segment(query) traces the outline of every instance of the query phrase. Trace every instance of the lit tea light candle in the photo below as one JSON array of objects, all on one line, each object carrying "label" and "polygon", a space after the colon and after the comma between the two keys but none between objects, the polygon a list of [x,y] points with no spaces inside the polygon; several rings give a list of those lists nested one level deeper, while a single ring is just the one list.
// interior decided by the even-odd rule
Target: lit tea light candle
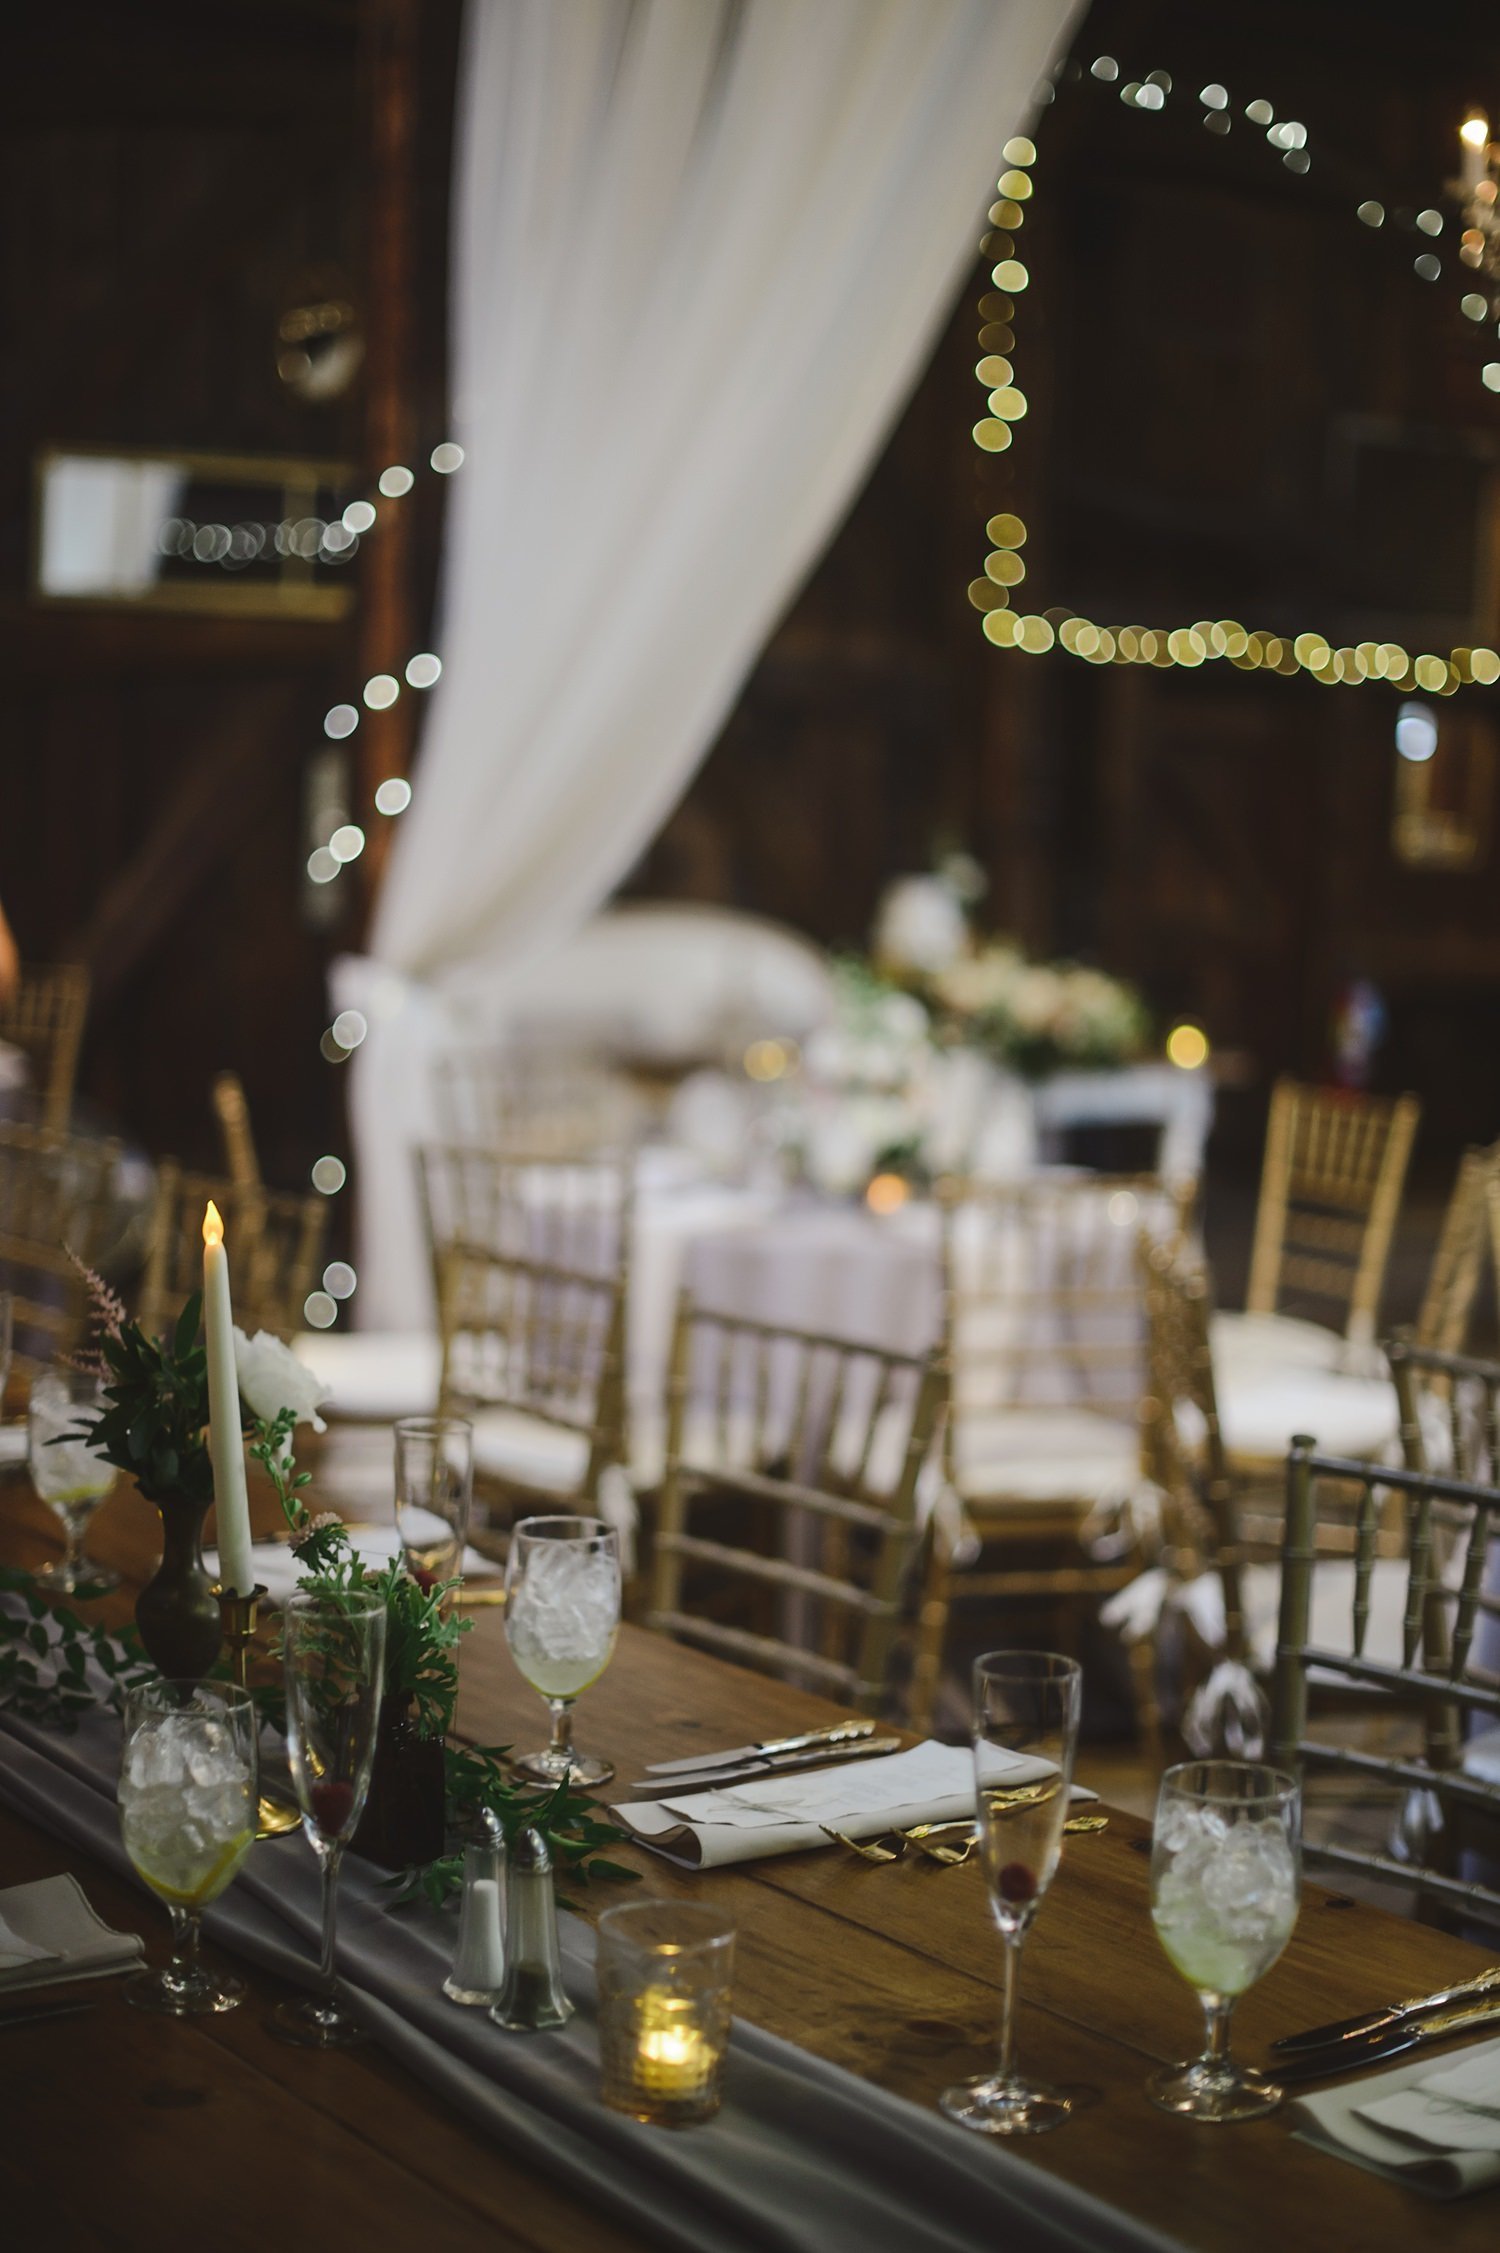
[{"label": "lit tea light candle", "polygon": [[717,2048],[701,2027],[694,1998],[660,1988],[647,1989],[638,2000],[634,2076],[644,2096],[681,2101],[699,2099],[710,2089],[718,2063]]}]

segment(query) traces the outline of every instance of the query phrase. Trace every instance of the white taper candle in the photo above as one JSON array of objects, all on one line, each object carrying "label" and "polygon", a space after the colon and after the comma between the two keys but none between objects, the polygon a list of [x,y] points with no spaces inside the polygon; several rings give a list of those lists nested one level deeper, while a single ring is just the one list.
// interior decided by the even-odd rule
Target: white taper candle
[{"label": "white taper candle", "polygon": [[210,1419],[209,1440],[213,1468],[220,1585],[226,1590],[248,1596],[255,1586],[238,1380],[235,1361],[229,1273],[221,1216],[210,1200],[204,1219],[203,1295]]}]

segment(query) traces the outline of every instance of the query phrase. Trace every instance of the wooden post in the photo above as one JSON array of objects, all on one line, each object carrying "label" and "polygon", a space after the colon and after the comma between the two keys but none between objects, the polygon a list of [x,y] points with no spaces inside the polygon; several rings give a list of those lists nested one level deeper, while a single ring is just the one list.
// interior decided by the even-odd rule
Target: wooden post
[{"label": "wooden post", "polygon": [[[420,0],[366,0],[364,12],[369,143],[368,243],[366,265],[366,455],[371,485],[388,466],[404,465],[420,478],[423,466],[412,459],[414,382],[416,137]],[[414,647],[413,565],[415,494],[389,500],[376,493],[378,522],[361,555],[359,656],[361,685],[376,673],[393,673],[403,686],[395,705],[382,712],[361,712],[355,816],[366,830],[367,844],[359,864],[367,914],[378,888],[390,842],[389,824],[374,811],[374,793],[381,780],[407,772],[415,733],[414,701],[401,672]]]}]

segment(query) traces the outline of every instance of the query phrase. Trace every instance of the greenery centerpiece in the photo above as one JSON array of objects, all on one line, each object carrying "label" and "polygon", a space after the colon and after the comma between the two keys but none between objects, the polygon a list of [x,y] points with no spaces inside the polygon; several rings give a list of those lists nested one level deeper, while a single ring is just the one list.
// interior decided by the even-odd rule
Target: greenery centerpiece
[{"label": "greenery centerpiece", "polygon": [[[508,1838],[533,1825],[546,1835],[556,1869],[583,1878],[633,1879],[636,1872],[608,1860],[604,1851],[625,1837],[589,1796],[566,1785],[541,1789],[516,1782],[506,1768],[507,1746],[458,1746],[449,1741],[457,1702],[459,1644],[474,1623],[458,1615],[451,1599],[459,1583],[414,1576],[400,1558],[372,1566],[338,1516],[308,1510],[309,1473],[298,1471],[292,1446],[298,1424],[320,1428],[321,1383],[279,1338],[234,1331],[243,1434],[279,1498],[302,1589],[373,1591],[387,1606],[381,1742],[387,1772],[371,1791],[379,1814],[380,1786],[395,1777],[382,1821],[355,1841],[360,1850],[403,1870],[401,1898],[443,1899],[461,1884],[461,1841],[484,1807],[496,1814]],[[89,1439],[107,1459],[130,1474],[163,1516],[164,1563],[137,1605],[140,1642],[86,1626],[70,1611],[42,1604],[22,1574],[0,1574],[0,1667],[0,1708],[68,1728],[99,1699],[90,1672],[101,1668],[106,1698],[145,1674],[148,1655],[162,1673],[200,1678],[214,1672],[221,1647],[218,1607],[200,1552],[201,1526],[214,1497],[200,1297],[189,1298],[168,1338],[150,1338],[99,1278],[85,1269],[94,1315],[94,1342],[80,1361],[99,1375],[107,1407]],[[162,1618],[176,1610],[200,1633],[190,1653],[184,1636],[160,1633]],[[285,1723],[279,1683],[255,1693],[266,1718]],[[146,1602],[165,1572],[170,1603]]]}]

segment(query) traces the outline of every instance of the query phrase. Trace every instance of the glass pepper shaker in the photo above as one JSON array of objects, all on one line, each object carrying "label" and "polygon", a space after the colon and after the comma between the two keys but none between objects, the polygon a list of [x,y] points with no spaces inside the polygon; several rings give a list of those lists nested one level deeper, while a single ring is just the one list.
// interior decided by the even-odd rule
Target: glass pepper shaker
[{"label": "glass pepper shaker", "polygon": [[507,1943],[504,1981],[490,2014],[495,2023],[515,2032],[562,2026],[574,2013],[561,1979],[557,1921],[550,1853],[541,1831],[534,1827],[523,1830],[509,1856],[507,1879]]}]

